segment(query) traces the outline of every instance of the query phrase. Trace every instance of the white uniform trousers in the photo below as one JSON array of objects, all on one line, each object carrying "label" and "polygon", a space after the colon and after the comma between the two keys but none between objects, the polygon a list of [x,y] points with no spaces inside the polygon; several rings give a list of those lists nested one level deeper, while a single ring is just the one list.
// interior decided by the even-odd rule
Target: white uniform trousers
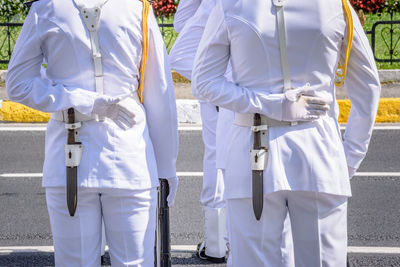
[{"label": "white uniform trousers", "polygon": [[217,171],[216,164],[216,130],[218,118],[218,112],[215,105],[201,101],[200,105],[202,124],[202,133],[204,145],[203,172],[203,185],[200,200],[203,207],[216,208],[220,208],[224,207],[224,198],[223,200],[224,184],[222,173]]},{"label": "white uniform trousers", "polygon": [[287,215],[284,221],[284,224],[282,236],[281,250],[282,256],[282,267],[294,267],[294,260],[293,243],[291,227],[289,214],[287,212]]},{"label": "white uniform trousers", "polygon": [[251,198],[226,200],[227,218],[229,226],[230,254],[227,266],[278,267],[282,266],[283,262],[281,250],[283,226],[287,211],[289,211],[292,231],[295,267],[345,267],[347,254],[347,197],[322,193],[299,191],[279,191],[264,196],[264,207],[261,219],[257,221],[254,217]]},{"label": "white uniform trousers", "polygon": [[76,267],[80,266],[85,267],[100,266],[102,216],[104,221],[106,235],[112,266],[129,266],[154,267],[154,250],[156,221],[157,189],[137,190],[90,188],[78,188],[78,204],[74,218],[69,215],[66,203],[66,191],[64,187],[47,187],[46,192],[46,197],[53,237],[53,241],[55,252],[55,263],[57,267],[61,266]]}]

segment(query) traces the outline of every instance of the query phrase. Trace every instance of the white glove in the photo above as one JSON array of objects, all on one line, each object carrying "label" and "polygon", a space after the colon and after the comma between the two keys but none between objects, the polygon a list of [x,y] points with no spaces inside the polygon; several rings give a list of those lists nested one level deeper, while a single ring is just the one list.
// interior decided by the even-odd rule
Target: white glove
[{"label": "white glove", "polygon": [[179,180],[178,177],[173,177],[171,178],[167,178],[168,183],[169,187],[169,193],[167,198],[168,206],[171,207],[174,205],[175,197],[177,192]]},{"label": "white glove", "polygon": [[105,95],[99,95],[94,102],[92,113],[96,114],[102,117],[107,117],[113,120],[121,129],[126,130],[132,127],[135,123],[134,119],[135,115],[132,110],[133,110],[133,105],[129,106],[130,102],[135,100],[129,100],[132,98],[125,96],[113,97]]},{"label": "white glove", "polygon": [[348,166],[348,170],[349,178],[351,179],[354,175],[357,169],[352,167]]},{"label": "white glove", "polygon": [[315,96],[315,91],[311,89],[309,83],[306,86],[291,90],[285,91],[285,97],[283,101],[282,120],[285,121],[311,121],[319,119],[322,116],[326,115],[330,108],[329,104],[332,102],[321,97]]}]

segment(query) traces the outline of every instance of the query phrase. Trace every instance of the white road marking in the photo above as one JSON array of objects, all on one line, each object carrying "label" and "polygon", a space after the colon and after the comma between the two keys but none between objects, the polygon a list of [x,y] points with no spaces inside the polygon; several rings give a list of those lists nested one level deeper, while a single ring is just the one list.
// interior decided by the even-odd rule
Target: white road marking
[{"label": "white road marking", "polygon": [[[54,246],[8,246],[6,247],[0,247],[0,254],[23,253],[54,253]],[[400,247],[379,247],[365,246],[361,247],[355,246],[348,246],[348,253],[367,254],[400,254]],[[192,253],[196,251],[197,247],[196,245],[172,245],[171,248],[172,253],[177,253],[181,252]],[[109,249],[106,247],[106,251]]]},{"label": "white road marking", "polygon": [[[400,172],[356,172],[354,176],[363,177],[400,177]],[[0,173],[0,178],[42,178],[43,174],[41,173]],[[177,172],[177,176],[180,177],[203,177],[203,172]]]},{"label": "white road marking", "polygon": [[184,126],[182,125],[178,126],[178,131],[200,131],[202,130],[202,126],[197,124],[193,124],[195,125],[187,126],[186,125]]},{"label": "white road marking", "polygon": [[349,248],[348,246],[348,253],[370,254],[400,254],[400,247],[371,247],[367,246],[363,247],[350,246]]},{"label": "white road marking", "polygon": [[[43,174],[44,173],[0,173],[0,178],[42,178]],[[203,172],[177,172],[177,176],[180,177],[201,177],[203,176]]]},{"label": "white road marking", "polygon": [[357,172],[356,171],[355,176],[364,177],[400,177],[400,172]]},{"label": "white road marking", "polygon": [[[34,131],[46,131],[46,125],[44,124],[40,124],[36,126],[27,126],[23,124],[13,124],[9,126],[3,124],[3,126],[0,126],[0,132],[13,132],[18,131],[16,132],[27,131],[27,132]],[[202,126],[197,124],[192,124],[194,125],[179,125],[178,130],[181,131],[200,131],[202,130]],[[374,130],[400,130],[400,125],[390,125],[378,124],[374,126]],[[341,125],[340,127],[341,131],[345,129],[345,125]]]},{"label": "white road marking", "polygon": [[[25,132],[23,131],[29,132],[46,131],[46,126],[0,126],[0,132]],[[179,126],[178,129],[180,131],[201,131],[202,129],[203,128],[199,125],[196,125],[192,126]]]},{"label": "white road marking", "polygon": [[44,175],[41,173],[0,173],[0,177],[3,178],[40,178]]},{"label": "white road marking", "polygon": [[177,176],[180,177],[203,177],[203,172],[177,172]]},{"label": "white road marking", "polygon": [[20,253],[54,253],[54,247],[52,246],[9,246],[7,247],[0,247],[0,254]]},{"label": "white road marking", "polygon": [[[373,129],[374,130],[400,130],[400,125],[388,125],[380,124],[376,124]],[[340,128],[341,130],[345,130],[346,125],[340,125]]]},{"label": "white road marking", "polygon": [[46,131],[46,127],[44,126],[2,126],[4,127],[0,127],[0,132],[20,132],[24,131],[28,132],[37,131]]}]

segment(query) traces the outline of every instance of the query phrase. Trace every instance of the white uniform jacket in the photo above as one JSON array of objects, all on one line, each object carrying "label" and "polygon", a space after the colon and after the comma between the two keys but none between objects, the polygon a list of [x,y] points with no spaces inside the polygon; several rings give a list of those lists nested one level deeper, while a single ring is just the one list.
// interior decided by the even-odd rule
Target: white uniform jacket
[{"label": "white uniform jacket", "polygon": [[[169,178],[176,176],[176,161],[178,146],[176,107],[171,73],[163,40],[151,9],[149,17],[149,53],[145,75],[144,88],[144,104],[134,105],[136,125],[126,131],[122,130],[112,121],[106,118],[105,122],[90,121],[81,123],[80,138],[83,145],[83,155],[78,171],[78,186],[89,187],[102,187],[132,189],[147,189],[158,185],[158,177]],[[79,11],[72,0],[41,0],[33,4],[26,19],[13,53],[6,82],[8,95],[12,100],[45,112],[55,112],[73,107],[80,112],[89,115],[92,111],[95,95],[94,69],[89,34],[80,18]],[[142,55],[142,2],[135,0],[113,0],[106,2],[102,9],[98,33],[104,73],[104,94],[114,96],[137,92]],[[63,122],[50,120],[47,127],[43,176],[43,186],[64,186],[66,174],[64,148],[67,138]],[[43,62],[47,62],[46,79],[40,78],[40,68]]]},{"label": "white uniform jacket", "polygon": [[198,5],[195,3],[189,7],[189,3],[194,2],[191,0],[185,0],[180,2],[186,6],[178,6],[178,11],[182,13],[190,14],[192,15],[190,20],[182,20],[184,19],[176,20],[180,18],[175,15],[174,22],[175,27],[181,28],[179,35],[174,44],[170,52],[170,59],[171,67],[181,75],[190,80],[191,78],[193,63],[204,29],[211,11],[215,6],[215,0],[204,0]]},{"label": "white uniform jacket", "polygon": [[203,0],[181,0],[179,3],[177,10],[174,16],[174,28],[177,33],[180,33],[188,20],[191,20],[199,7],[202,1]]},{"label": "white uniform jacket", "polygon": [[[347,27],[341,0],[318,0],[302,1],[288,1],[284,8],[287,31],[287,42],[291,81],[294,88],[310,83],[319,96],[333,99],[330,115],[316,121],[292,126],[270,128],[269,135],[270,158],[264,174],[264,194],[280,190],[297,190],[321,192],[347,196],[351,195],[347,166],[358,168],[367,151],[379,102],[380,84],[374,59],[367,39],[354,11],[354,39],[345,83],[352,106],[343,142],[337,120],[339,111],[335,99],[334,79],[339,59],[344,57]],[[197,53],[193,69],[192,83],[193,93],[196,97],[239,113],[260,113],[278,120],[282,120],[283,81],[276,18],[276,10],[271,0],[266,1],[256,0],[217,0],[217,6],[210,16]],[[251,175],[249,151],[252,145],[252,134],[249,127],[242,127],[234,125],[227,137],[229,146],[225,181],[227,198],[251,198]],[[229,60],[232,66],[233,83],[228,81],[224,76]]]},{"label": "white uniform jacket", "polygon": [[[185,77],[190,80],[191,78],[194,59],[209,16],[213,8],[215,8],[216,2],[215,0],[205,0],[196,2],[193,0],[181,0],[174,18],[174,27],[179,29],[180,33],[174,44],[169,54],[170,58],[171,67],[176,71]],[[218,129],[222,129],[216,133],[216,162],[217,168],[224,169],[226,164],[226,140],[225,135],[232,123],[232,112],[220,107],[218,115]],[[229,64],[226,75],[230,81],[231,79],[231,69]],[[183,18],[190,18],[190,20]]]}]

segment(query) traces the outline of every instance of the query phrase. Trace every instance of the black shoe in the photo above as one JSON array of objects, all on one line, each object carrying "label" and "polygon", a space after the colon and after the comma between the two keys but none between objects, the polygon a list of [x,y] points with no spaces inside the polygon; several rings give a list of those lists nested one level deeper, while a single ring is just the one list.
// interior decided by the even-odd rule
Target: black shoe
[{"label": "black shoe", "polygon": [[209,261],[215,263],[226,263],[226,257],[224,257],[218,258],[209,256],[205,254],[205,244],[206,243],[202,242],[197,245],[197,251],[196,255],[201,259]]}]

